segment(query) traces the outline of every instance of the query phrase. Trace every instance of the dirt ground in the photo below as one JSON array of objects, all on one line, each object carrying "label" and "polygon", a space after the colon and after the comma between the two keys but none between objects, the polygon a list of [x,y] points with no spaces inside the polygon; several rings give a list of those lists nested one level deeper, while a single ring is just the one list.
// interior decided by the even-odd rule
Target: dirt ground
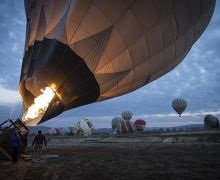
[{"label": "dirt ground", "polygon": [[[191,179],[200,179],[215,180],[220,179],[220,144],[210,143],[189,143],[183,144],[176,143],[172,144],[156,143],[80,143],[73,146],[58,146],[60,147],[50,146],[44,148],[43,156],[41,162],[34,159],[27,161],[20,160],[16,165],[5,161],[0,161],[0,180],[14,179],[47,180],[60,179],[64,180],[71,179],[89,179],[93,180],[118,179],[150,179],[182,179],[186,180]],[[33,147],[28,148],[29,154],[33,154]]]}]

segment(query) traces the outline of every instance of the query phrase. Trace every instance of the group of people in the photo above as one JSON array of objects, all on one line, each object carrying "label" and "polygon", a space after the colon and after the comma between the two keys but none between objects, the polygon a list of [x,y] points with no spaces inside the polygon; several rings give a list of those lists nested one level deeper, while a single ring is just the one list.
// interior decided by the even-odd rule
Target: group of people
[{"label": "group of people", "polygon": [[[21,149],[21,143],[20,136],[15,132],[13,132],[11,137],[10,140],[10,144],[12,155],[11,153],[12,157],[12,163],[17,163],[17,161],[18,155]],[[34,146],[36,155],[37,155],[39,160],[41,159],[42,151],[43,144],[44,144],[46,148],[46,144],[47,145],[45,136],[42,134],[41,130],[39,130],[37,135],[34,138],[32,144]]]}]

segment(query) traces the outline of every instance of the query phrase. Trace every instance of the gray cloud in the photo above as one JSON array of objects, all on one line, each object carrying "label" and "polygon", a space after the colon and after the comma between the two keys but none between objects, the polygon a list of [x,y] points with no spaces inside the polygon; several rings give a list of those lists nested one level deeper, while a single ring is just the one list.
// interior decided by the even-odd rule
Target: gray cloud
[{"label": "gray cloud", "polygon": [[0,104],[3,105],[12,105],[20,103],[21,101],[20,95],[19,95],[17,90],[9,89],[6,88],[2,86],[1,85],[0,83],[0,95],[1,93]]},{"label": "gray cloud", "polygon": [[1,56],[0,65],[0,76],[4,78],[5,80],[4,85],[3,83],[4,87],[11,88],[17,91],[19,79],[20,74],[20,70],[22,59],[24,42],[25,34],[25,25],[26,21],[25,16],[23,4],[23,1],[0,1],[0,58]]}]

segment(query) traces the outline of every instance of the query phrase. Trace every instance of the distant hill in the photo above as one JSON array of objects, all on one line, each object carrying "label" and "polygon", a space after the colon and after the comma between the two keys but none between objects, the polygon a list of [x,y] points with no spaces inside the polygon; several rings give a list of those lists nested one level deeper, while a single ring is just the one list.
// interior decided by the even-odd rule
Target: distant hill
[{"label": "distant hill", "polygon": [[[204,128],[204,124],[191,124],[187,125],[180,126],[170,127],[147,127],[143,130],[146,131],[175,131],[190,130],[197,130],[202,129]],[[95,133],[105,133],[103,134],[108,133],[112,133],[112,128],[98,128],[100,129],[95,129]]]},{"label": "distant hill", "polygon": [[190,125],[186,125],[171,127],[146,127],[144,131],[175,131],[190,130],[199,130],[204,129],[205,125],[204,127],[204,124],[188,124]]},{"label": "distant hill", "polygon": [[98,128],[100,129],[95,129],[94,133],[103,134],[113,133],[112,132],[112,128]]},{"label": "distant hill", "polygon": [[188,124],[190,125],[176,126],[176,128],[192,129],[192,128],[203,129],[205,127],[204,124]]},{"label": "distant hill", "polygon": [[[143,130],[146,132],[151,131],[149,132],[160,131],[174,131],[197,130],[201,130],[205,128],[204,124],[191,124],[187,125],[172,127],[147,127]],[[37,134],[38,130],[41,130],[43,134],[47,134],[49,129],[51,129],[51,127],[43,126],[29,126],[28,128],[30,132],[28,133],[31,134]],[[94,133],[101,134],[107,134],[112,133],[112,128],[99,128],[94,130]],[[58,129],[61,134],[65,134],[65,132],[73,131],[73,129],[72,127],[70,131],[70,128],[68,127],[59,127]]]},{"label": "distant hill", "polygon": [[[28,126],[29,132],[29,134],[37,134],[39,129],[40,130],[41,130],[43,134],[47,134],[49,129],[51,129],[51,127],[43,126]],[[95,128],[94,133],[102,134],[102,133],[106,134],[107,132],[107,134],[112,132],[112,129],[110,128],[98,128],[100,129],[96,129]],[[65,134],[62,132],[70,132],[70,128],[68,127],[59,127],[57,128],[60,133],[63,134]],[[74,128],[71,128],[71,130],[72,132]]]}]

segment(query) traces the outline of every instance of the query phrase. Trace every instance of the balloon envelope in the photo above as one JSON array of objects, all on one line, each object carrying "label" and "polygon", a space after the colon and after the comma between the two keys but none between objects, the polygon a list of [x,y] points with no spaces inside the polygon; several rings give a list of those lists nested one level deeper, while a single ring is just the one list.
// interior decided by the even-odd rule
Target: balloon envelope
[{"label": "balloon envelope", "polygon": [[135,132],[135,128],[133,122],[129,120],[122,120],[121,125],[121,132],[124,133],[131,133]]},{"label": "balloon envelope", "polygon": [[77,122],[74,132],[75,135],[78,135],[83,136],[81,135],[87,136],[92,135],[93,131],[94,131],[92,123],[88,119],[84,118],[84,119],[78,122]]},{"label": "balloon envelope", "polygon": [[71,127],[63,127],[58,129],[60,130],[59,131],[61,135],[72,135],[73,133],[73,128]]},{"label": "balloon envelope", "polygon": [[180,117],[181,115],[186,108],[187,107],[187,103],[186,100],[185,100],[181,98],[176,98],[178,99],[174,99],[172,102],[172,106],[175,111],[179,114]]},{"label": "balloon envelope", "polygon": [[132,113],[129,111],[126,111],[122,112],[122,119],[125,120],[131,120],[132,116]]},{"label": "balloon envelope", "polygon": [[121,125],[122,119],[120,117],[116,117],[112,119],[112,128],[113,134],[117,134],[121,132]]},{"label": "balloon envelope", "polygon": [[35,98],[41,94],[41,90],[47,86],[52,88],[56,94],[43,117],[36,124],[40,123],[56,116],[64,111],[69,109],[119,96],[128,93],[157,79],[171,70],[180,63],[200,36],[207,26],[213,13],[215,5],[215,0],[199,0],[187,1],[189,0],[157,1],[137,0],[131,1],[119,0],[115,1],[109,0],[97,0],[93,1],[87,0],[83,1],[79,0],[66,1],[32,0],[34,1],[25,0],[25,8],[27,20],[25,47],[20,79],[19,90],[23,100],[24,113],[33,103]]},{"label": "balloon envelope", "polygon": [[146,124],[145,120],[141,119],[137,119],[134,123],[134,125],[136,129],[136,131],[143,131],[146,126]]},{"label": "balloon envelope", "polygon": [[52,128],[48,130],[48,134],[51,135],[59,135],[60,134],[58,129],[56,128]]},{"label": "balloon envelope", "polygon": [[204,123],[206,127],[217,128],[219,127],[219,119],[216,117],[210,114],[206,115],[205,115],[204,119]]}]

